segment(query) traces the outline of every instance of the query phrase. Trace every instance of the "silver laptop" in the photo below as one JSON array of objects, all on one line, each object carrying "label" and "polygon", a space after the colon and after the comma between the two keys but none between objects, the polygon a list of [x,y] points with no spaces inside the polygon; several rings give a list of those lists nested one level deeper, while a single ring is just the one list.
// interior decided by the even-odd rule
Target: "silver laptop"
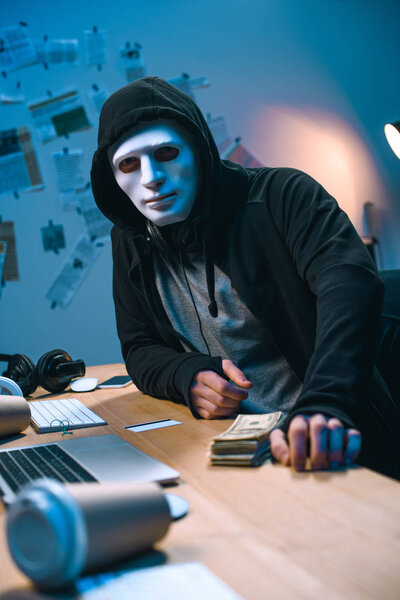
[{"label": "silver laptop", "polygon": [[89,437],[73,439],[9,449],[0,449],[0,497],[5,505],[10,504],[20,489],[29,482],[39,478],[52,478],[65,483],[91,481],[107,482],[124,481],[171,483],[179,479],[179,472],[146,454],[113,433]]}]

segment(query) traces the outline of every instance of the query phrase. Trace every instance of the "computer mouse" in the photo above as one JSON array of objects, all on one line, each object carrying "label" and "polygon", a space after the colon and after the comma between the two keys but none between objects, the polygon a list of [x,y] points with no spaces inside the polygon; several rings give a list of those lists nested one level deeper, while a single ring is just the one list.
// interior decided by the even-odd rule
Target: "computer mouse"
[{"label": "computer mouse", "polygon": [[79,392],[85,392],[92,391],[96,388],[98,383],[98,379],[94,377],[84,377],[75,380],[71,382],[70,386],[72,391]]}]

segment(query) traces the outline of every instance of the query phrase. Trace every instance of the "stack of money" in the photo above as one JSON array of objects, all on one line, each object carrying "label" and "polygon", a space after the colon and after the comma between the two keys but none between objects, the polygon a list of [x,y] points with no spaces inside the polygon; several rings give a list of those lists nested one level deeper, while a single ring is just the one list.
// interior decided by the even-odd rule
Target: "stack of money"
[{"label": "stack of money", "polygon": [[276,412],[264,414],[243,414],[239,415],[230,427],[224,432],[216,436],[211,443],[208,456],[212,465],[239,466],[258,466],[271,456],[269,440],[269,435],[273,429],[279,426],[283,419],[283,415],[280,411]]}]

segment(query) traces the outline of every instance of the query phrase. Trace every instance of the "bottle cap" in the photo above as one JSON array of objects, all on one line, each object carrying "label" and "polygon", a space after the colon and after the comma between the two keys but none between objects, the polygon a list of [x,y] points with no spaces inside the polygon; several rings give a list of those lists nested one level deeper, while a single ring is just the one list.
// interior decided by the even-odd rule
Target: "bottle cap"
[{"label": "bottle cap", "polygon": [[41,587],[45,588],[60,587],[72,581],[83,571],[87,552],[87,533],[84,518],[79,506],[63,485],[57,481],[44,478],[24,487],[11,505],[7,517],[7,535],[10,553],[21,571]]}]

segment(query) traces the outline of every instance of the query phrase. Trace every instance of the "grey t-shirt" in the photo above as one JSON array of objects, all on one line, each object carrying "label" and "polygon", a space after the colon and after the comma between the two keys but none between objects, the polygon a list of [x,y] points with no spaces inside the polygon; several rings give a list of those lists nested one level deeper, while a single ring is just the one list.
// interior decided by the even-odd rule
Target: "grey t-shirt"
[{"label": "grey t-shirt", "polygon": [[[185,266],[186,275],[201,322],[202,330],[212,356],[218,356],[229,359],[244,372],[253,385],[246,400],[241,402],[240,412],[262,413],[280,410],[287,414],[295,402],[301,390],[301,382],[277,347],[271,335],[264,329],[232,288],[229,278],[215,265],[215,296],[218,307],[218,318],[212,318],[208,311],[209,298],[207,290],[204,260],[201,256],[189,266]],[[157,288],[165,310],[175,330],[187,338],[199,351],[208,354],[207,348],[202,337],[198,319],[182,268],[178,263],[171,263],[158,253],[154,253],[153,258]]]}]

